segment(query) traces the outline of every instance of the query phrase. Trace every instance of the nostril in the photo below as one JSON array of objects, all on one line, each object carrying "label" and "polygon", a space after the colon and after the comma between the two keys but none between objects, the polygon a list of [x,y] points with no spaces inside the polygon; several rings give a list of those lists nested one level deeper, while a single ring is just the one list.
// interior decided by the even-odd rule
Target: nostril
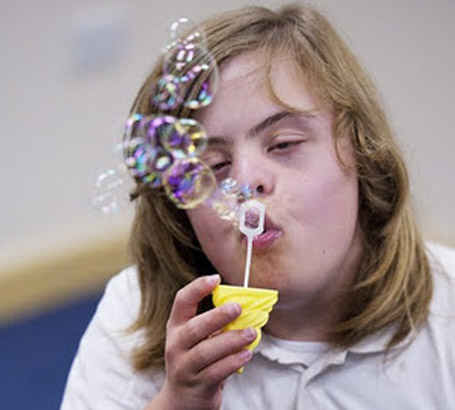
[{"label": "nostril", "polygon": [[260,194],[264,192],[264,188],[263,185],[258,185],[256,188],[256,193]]}]

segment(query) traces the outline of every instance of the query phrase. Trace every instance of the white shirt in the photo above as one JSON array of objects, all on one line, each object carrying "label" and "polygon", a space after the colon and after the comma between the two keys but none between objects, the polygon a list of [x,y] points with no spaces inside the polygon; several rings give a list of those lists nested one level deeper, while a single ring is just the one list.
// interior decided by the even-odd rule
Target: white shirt
[{"label": "white shirt", "polygon": [[[432,261],[435,290],[427,322],[415,338],[411,336],[391,350],[388,357],[384,358],[385,346],[390,337],[390,329],[373,335],[347,350],[334,350],[324,343],[286,341],[273,338],[265,334],[252,359],[245,367],[243,374],[234,374],[227,380],[223,393],[223,410],[287,409],[324,410],[418,410],[455,409],[455,250],[429,244],[429,252],[435,256]],[[96,312],[83,337],[69,375],[61,410],[94,410],[142,410],[159,391],[164,381],[164,372],[155,370],[139,373],[134,371],[129,362],[129,354],[142,338],[141,333],[127,334],[123,331],[134,321],[140,305],[140,292],[135,268],[130,267],[111,279]]]}]

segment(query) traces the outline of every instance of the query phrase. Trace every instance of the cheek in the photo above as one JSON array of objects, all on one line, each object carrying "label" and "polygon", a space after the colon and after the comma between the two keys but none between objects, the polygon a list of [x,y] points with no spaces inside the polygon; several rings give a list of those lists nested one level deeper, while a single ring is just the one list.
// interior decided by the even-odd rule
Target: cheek
[{"label": "cheek", "polygon": [[341,159],[345,165],[340,164],[333,151],[332,177],[328,176],[326,178],[327,184],[323,187],[324,191],[322,195],[326,196],[328,210],[333,216],[334,222],[343,226],[347,225],[347,229],[354,229],[357,222],[358,210],[358,179],[355,170],[353,155],[349,140],[343,138],[339,142],[338,147]]},{"label": "cheek", "polygon": [[358,180],[354,170],[354,162],[351,145],[347,138],[341,138],[337,140],[338,150],[341,160],[345,166],[340,163],[335,151],[335,147],[330,141],[317,164],[317,170],[309,177],[313,177],[311,183],[311,187],[315,199],[313,211],[337,225],[350,224],[356,221],[358,208]]},{"label": "cheek", "polygon": [[235,272],[238,270],[237,261],[241,259],[241,253],[237,243],[236,231],[231,223],[221,220],[209,206],[202,205],[193,210],[187,211],[187,215],[199,241],[202,249],[217,271],[224,277],[229,276],[229,272]]},{"label": "cheek", "polygon": [[217,223],[217,218],[212,209],[203,205],[193,210],[186,211],[191,224],[202,247],[204,248],[204,243],[209,243],[215,239],[217,235],[217,231],[216,227]]},{"label": "cheek", "polygon": [[315,207],[313,211],[322,217],[327,218],[333,223],[339,223],[345,221],[351,221],[356,218],[358,205],[358,184],[356,176],[349,176],[341,172],[337,173],[322,181],[315,189]]},{"label": "cheek", "polygon": [[292,218],[301,221],[306,231],[311,231],[314,236],[328,242],[339,241],[341,237],[350,236],[355,228],[357,222],[358,204],[358,183],[357,178],[354,174],[346,172],[337,162],[327,161],[322,161],[302,179],[299,198],[294,202],[296,206],[292,207],[290,213]]}]

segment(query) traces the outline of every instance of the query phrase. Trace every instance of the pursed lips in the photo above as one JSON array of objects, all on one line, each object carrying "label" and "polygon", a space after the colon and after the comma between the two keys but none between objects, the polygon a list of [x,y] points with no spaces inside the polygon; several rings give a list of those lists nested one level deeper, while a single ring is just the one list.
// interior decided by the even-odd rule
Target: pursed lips
[{"label": "pursed lips", "polygon": [[[253,243],[253,248],[256,250],[265,249],[271,246],[282,236],[283,232],[282,228],[275,224],[271,218],[266,214],[264,224],[264,231],[259,235],[254,238]],[[245,235],[241,235],[241,240],[246,241],[247,239]]]}]

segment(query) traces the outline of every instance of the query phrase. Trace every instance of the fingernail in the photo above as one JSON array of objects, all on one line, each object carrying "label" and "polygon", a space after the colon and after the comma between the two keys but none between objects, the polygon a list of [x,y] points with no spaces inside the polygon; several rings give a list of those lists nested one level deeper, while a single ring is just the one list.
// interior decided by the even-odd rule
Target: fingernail
[{"label": "fingernail", "polygon": [[223,305],[223,308],[229,315],[234,316],[238,315],[241,311],[241,307],[238,303],[234,302],[228,302]]},{"label": "fingernail", "polygon": [[251,328],[246,328],[242,330],[242,335],[245,339],[250,340],[254,340],[256,336],[256,332],[255,329],[250,327]]},{"label": "fingernail", "polygon": [[247,361],[251,359],[252,355],[252,351],[248,349],[243,349],[239,354],[240,358],[244,361]]},{"label": "fingernail", "polygon": [[206,277],[207,282],[211,285],[219,284],[221,280],[221,278],[219,274],[213,274],[215,275],[210,275]]}]

